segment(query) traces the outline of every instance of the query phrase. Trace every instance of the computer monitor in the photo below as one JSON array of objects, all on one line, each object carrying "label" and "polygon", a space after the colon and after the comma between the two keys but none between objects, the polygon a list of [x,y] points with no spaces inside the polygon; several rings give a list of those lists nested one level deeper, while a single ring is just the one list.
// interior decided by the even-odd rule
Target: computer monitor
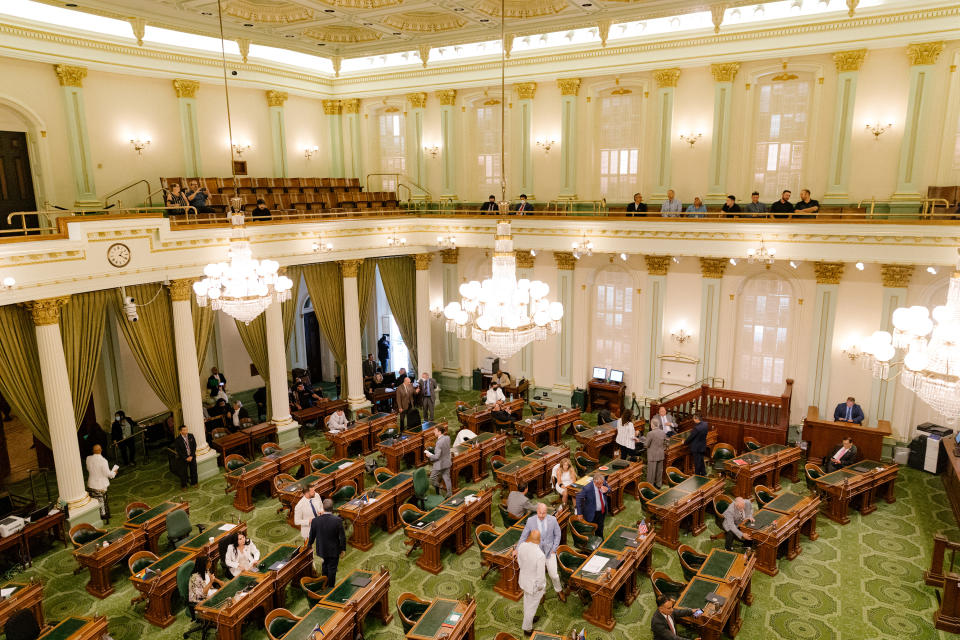
[{"label": "computer monitor", "polygon": [[622,383],[623,379],[623,371],[611,369],[610,373],[609,382]]},{"label": "computer monitor", "polygon": [[958,431],[955,441],[959,446],[960,444],[960,431]]},{"label": "computer monitor", "polygon": [[604,367],[593,367],[593,379],[606,380],[606,375],[607,369]]}]

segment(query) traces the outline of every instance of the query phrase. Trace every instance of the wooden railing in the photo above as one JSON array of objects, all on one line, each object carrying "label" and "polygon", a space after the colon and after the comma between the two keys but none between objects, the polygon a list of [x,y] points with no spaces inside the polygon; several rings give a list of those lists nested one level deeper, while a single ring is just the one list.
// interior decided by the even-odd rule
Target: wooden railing
[{"label": "wooden railing", "polygon": [[[943,589],[939,607],[934,614],[934,628],[952,633],[960,633],[960,574],[953,572],[956,562],[956,553],[960,548],[960,543],[950,541],[941,534],[935,534],[934,539],[934,547],[930,570],[924,572],[924,581],[928,585]],[[947,551],[951,552],[949,568],[943,569]]]}]

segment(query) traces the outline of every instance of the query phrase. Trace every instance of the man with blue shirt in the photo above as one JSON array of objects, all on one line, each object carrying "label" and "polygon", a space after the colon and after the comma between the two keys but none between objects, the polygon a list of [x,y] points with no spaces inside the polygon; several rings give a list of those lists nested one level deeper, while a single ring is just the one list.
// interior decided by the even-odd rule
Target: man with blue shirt
[{"label": "man with blue shirt", "polygon": [[846,422],[861,425],[864,419],[864,414],[860,405],[856,404],[854,397],[848,397],[845,403],[841,403],[836,406],[834,414],[834,421],[841,422]]},{"label": "man with blue shirt", "polygon": [[661,206],[662,217],[679,217],[675,214],[681,213],[683,209],[681,201],[675,197],[675,192],[671,189],[667,191],[667,199]]},{"label": "man with blue shirt", "polygon": [[694,218],[702,218],[706,216],[702,215],[707,212],[707,208],[703,203],[700,197],[695,197],[693,203],[687,207],[686,211],[687,213],[687,217]]},{"label": "man with blue shirt", "polygon": [[543,552],[546,559],[546,569],[559,600],[565,603],[566,597],[559,577],[556,552],[561,542],[562,533],[556,517],[547,513],[547,505],[543,503],[538,503],[535,515],[530,517],[526,520],[525,527],[519,540],[518,546],[527,540],[533,531],[538,531],[540,539],[540,548]]}]

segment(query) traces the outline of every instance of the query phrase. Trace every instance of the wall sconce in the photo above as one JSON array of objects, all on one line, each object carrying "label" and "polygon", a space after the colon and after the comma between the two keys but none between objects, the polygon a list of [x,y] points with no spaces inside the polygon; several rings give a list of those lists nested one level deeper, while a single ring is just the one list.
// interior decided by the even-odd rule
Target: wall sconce
[{"label": "wall sconce", "polygon": [[703,133],[691,134],[681,133],[679,137],[684,142],[688,143],[691,148],[695,145],[698,140],[702,138]]},{"label": "wall sconce", "polygon": [[671,332],[671,338],[679,344],[681,345],[690,340],[692,336],[687,332],[682,325]]},{"label": "wall sconce", "polygon": [[424,145],[423,149],[425,153],[429,154],[432,159],[436,159],[440,152],[440,147],[436,145],[430,146]]},{"label": "wall sconce", "polygon": [[406,246],[406,238],[397,236],[395,231],[391,236],[387,238],[387,246],[394,247],[402,247]]},{"label": "wall sconce", "polygon": [[328,253],[332,251],[333,247],[332,243],[328,242],[324,242],[323,238],[321,237],[313,241],[311,248],[314,253]]},{"label": "wall sconce", "polygon": [[551,139],[539,139],[535,142],[537,146],[544,150],[544,152],[548,154],[551,149],[554,145],[558,144],[555,140]]},{"label": "wall sconce", "polygon": [[150,145],[151,141],[147,136],[143,139],[138,138],[130,139],[130,143],[138,154],[138,157],[142,157],[142,152],[146,147]]},{"label": "wall sconce", "polygon": [[848,357],[852,363],[860,358],[863,354],[861,349],[856,340],[851,340],[849,344],[845,345],[842,349],[842,354]]},{"label": "wall sconce", "polygon": [[438,319],[442,317],[444,309],[443,304],[437,303],[430,307],[430,313],[433,318]]},{"label": "wall sconce", "polygon": [[867,131],[868,131],[874,135],[876,141],[878,141],[880,136],[888,130],[893,127],[893,123],[888,123],[885,125],[881,125],[879,122],[873,123],[868,122],[865,127]]},{"label": "wall sconce", "polygon": [[13,288],[16,284],[15,278],[8,276],[0,280],[0,291],[5,291]]},{"label": "wall sconce", "polygon": [[312,147],[305,147],[304,152],[305,158],[309,161],[315,153],[316,154],[319,150],[319,148],[316,144]]},{"label": "wall sconce", "polygon": [[448,250],[456,248],[456,243],[455,236],[451,234],[452,235],[440,236],[437,237],[437,247],[442,250]]},{"label": "wall sconce", "polygon": [[248,142],[243,144],[235,143],[232,146],[233,152],[237,157],[242,158],[243,153],[250,150],[252,148],[251,144]]}]

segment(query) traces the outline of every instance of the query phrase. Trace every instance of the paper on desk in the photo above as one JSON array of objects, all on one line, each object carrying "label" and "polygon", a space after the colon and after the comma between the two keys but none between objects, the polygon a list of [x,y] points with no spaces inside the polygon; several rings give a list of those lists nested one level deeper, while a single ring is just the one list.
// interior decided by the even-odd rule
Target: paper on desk
[{"label": "paper on desk", "polygon": [[16,588],[2,588],[4,589],[0,589],[0,597],[4,598],[8,598],[11,595],[16,591]]},{"label": "paper on desk", "polygon": [[218,529],[218,530],[223,531],[232,531],[235,527],[237,525],[228,523],[227,524],[221,525]]},{"label": "paper on desk", "polygon": [[353,463],[349,462],[345,462],[340,465],[339,465],[338,469],[343,469],[348,467]]},{"label": "paper on desk", "polygon": [[586,563],[583,568],[584,573],[599,574],[604,568],[608,562],[608,558],[600,556],[594,556],[591,560]]}]

